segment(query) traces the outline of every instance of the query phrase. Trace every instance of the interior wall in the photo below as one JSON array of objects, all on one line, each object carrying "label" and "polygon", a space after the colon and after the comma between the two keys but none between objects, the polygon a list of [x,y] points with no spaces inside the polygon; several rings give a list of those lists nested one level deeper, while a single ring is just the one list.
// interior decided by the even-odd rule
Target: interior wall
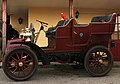
[{"label": "interior wall", "polygon": [[[28,14],[26,13],[18,12],[20,13],[15,13],[14,15],[14,13],[10,16],[11,20],[10,23],[14,29],[15,29],[19,32],[21,32],[21,29],[25,29],[23,28],[28,27]],[[23,19],[23,23],[20,25],[18,21],[18,19],[21,17]]]},{"label": "interior wall", "polygon": [[[31,7],[30,9],[29,7],[28,16],[28,24],[33,23],[34,26],[36,31],[38,31],[39,27],[40,24],[37,22],[36,23],[36,19],[46,22],[50,25],[46,28],[45,29],[46,31],[49,27],[54,26],[55,26],[58,21],[61,20],[60,13],[64,13],[68,16],[66,17],[69,17],[69,9],[67,8],[46,8],[48,7],[43,8],[35,7]],[[74,12],[75,11],[78,10],[80,13],[80,15],[77,21],[79,22],[77,23],[83,24],[87,23],[88,24],[91,20],[92,17],[100,15],[104,15],[110,13],[110,11],[104,10],[97,10],[83,9],[75,8]],[[47,38],[45,37],[45,33],[42,31],[39,36],[38,39],[37,44],[40,46],[47,46],[48,42],[47,43]]]}]

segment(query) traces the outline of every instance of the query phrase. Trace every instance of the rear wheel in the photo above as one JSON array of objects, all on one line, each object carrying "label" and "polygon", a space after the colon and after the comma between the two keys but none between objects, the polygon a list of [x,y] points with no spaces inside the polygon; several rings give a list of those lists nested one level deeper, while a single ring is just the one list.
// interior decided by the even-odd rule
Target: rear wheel
[{"label": "rear wheel", "polygon": [[10,51],[4,56],[3,65],[3,70],[6,75],[11,79],[17,81],[21,81],[26,80],[32,77],[37,69],[38,63],[36,56],[32,50],[26,47],[17,47],[15,48],[14,48]]},{"label": "rear wheel", "polygon": [[84,64],[86,71],[92,76],[103,76],[110,72],[112,68],[113,62],[112,54],[111,53],[106,47],[102,46],[96,46],[94,47],[89,50],[88,51],[85,57]]}]

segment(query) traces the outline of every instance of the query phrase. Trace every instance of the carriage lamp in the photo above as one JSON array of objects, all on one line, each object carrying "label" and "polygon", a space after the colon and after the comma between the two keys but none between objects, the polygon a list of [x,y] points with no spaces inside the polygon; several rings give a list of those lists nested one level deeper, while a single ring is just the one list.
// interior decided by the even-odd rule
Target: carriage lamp
[{"label": "carriage lamp", "polygon": [[18,23],[21,25],[23,22],[23,18],[19,17],[21,18],[18,18]]},{"label": "carriage lamp", "polygon": [[78,19],[79,15],[79,11],[76,11],[75,14],[75,18]]}]

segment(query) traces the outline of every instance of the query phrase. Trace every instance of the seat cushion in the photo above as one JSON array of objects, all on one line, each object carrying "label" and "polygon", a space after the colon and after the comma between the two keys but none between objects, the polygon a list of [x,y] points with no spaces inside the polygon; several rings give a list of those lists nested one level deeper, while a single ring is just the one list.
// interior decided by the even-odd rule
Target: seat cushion
[{"label": "seat cushion", "polygon": [[109,22],[112,16],[112,14],[105,16],[97,16],[92,18],[91,22],[103,22],[101,21]]},{"label": "seat cushion", "polygon": [[63,26],[65,21],[66,20],[60,20],[55,27],[50,27],[46,32],[46,37],[51,38],[55,38],[56,27],[57,28],[59,26]]}]

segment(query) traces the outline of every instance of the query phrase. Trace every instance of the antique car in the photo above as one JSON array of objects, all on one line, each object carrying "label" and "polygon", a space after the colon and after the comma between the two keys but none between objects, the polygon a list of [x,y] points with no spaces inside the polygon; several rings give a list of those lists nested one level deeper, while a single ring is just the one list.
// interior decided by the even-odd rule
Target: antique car
[{"label": "antique car", "polygon": [[[92,76],[98,77],[103,76],[107,74],[111,71],[113,63],[113,59],[112,54],[109,48],[114,47],[111,38],[111,36],[114,31],[116,20],[116,13],[113,13],[113,14],[102,16],[93,17],[90,23],[88,24],[77,24],[74,18],[67,19],[65,20],[61,20],[62,22],[59,21],[57,25],[54,27],[49,28],[46,32],[45,30],[46,36],[48,39],[48,46],[46,47],[39,47],[33,42],[35,41],[26,41],[26,39],[25,38],[21,38],[9,40],[7,46],[3,61],[3,70],[4,72],[9,78],[17,81],[26,80],[32,77],[36,71],[38,66],[38,62],[42,62],[43,65],[47,65],[51,63],[52,62],[56,62],[70,64],[74,64],[71,66],[78,68],[82,66],[84,66],[85,70]],[[44,32],[44,26],[48,25],[48,23],[41,21],[37,20],[41,25],[38,35],[42,29]],[[35,39],[34,34],[34,30],[33,33],[33,39]]]}]

